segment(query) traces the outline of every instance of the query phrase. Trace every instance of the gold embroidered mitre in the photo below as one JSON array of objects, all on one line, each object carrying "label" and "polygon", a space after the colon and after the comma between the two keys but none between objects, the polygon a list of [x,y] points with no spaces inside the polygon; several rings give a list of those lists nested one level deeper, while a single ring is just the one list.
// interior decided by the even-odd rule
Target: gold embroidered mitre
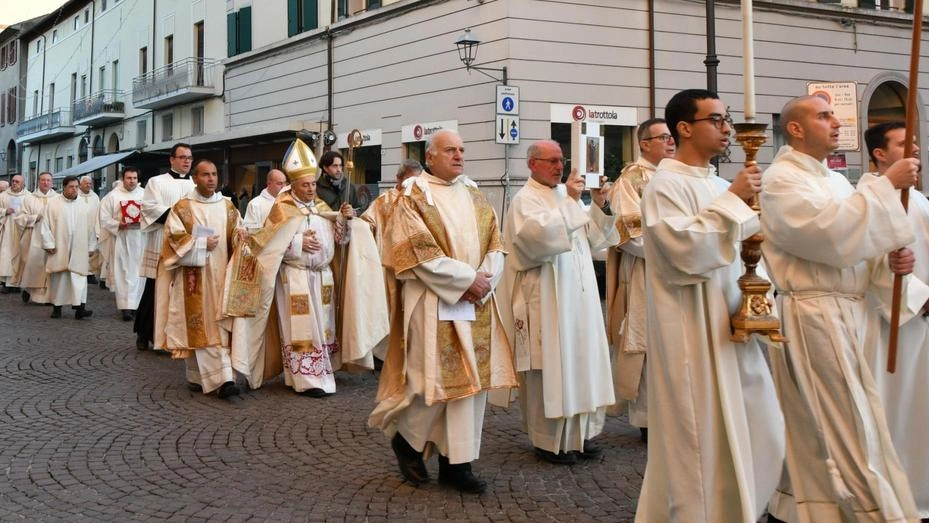
[{"label": "gold embroidered mitre", "polygon": [[282,167],[291,183],[299,179],[309,176],[316,176],[318,169],[317,161],[313,152],[303,141],[298,138],[290,145],[285,154]]}]

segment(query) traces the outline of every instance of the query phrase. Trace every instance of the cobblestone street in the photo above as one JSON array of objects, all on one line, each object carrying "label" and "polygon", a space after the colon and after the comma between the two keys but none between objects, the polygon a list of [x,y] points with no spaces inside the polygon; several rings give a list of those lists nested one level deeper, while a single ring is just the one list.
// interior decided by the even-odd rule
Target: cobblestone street
[{"label": "cobblestone street", "polygon": [[645,446],[639,442],[637,430],[619,419],[611,418],[597,442],[605,449],[601,459],[566,467],[541,462],[520,430],[518,407],[487,410],[481,456],[474,470],[490,484],[486,494],[466,495],[438,486],[436,460],[428,463],[433,482],[417,489],[402,481],[386,437],[366,425],[377,387],[376,376],[338,374],[338,393],[324,400],[297,396],[279,379],[230,403],[186,389],[182,363],[162,354],[136,351],[130,323],[120,321],[110,293],[91,285],[87,306],[95,311],[92,319],[77,321],[66,306],[63,319],[49,319],[50,307],[22,304],[18,295],[0,295],[0,405],[3,411],[0,432],[0,520],[87,521],[160,520],[191,521],[415,521],[438,520],[481,521],[631,521],[645,464]]}]

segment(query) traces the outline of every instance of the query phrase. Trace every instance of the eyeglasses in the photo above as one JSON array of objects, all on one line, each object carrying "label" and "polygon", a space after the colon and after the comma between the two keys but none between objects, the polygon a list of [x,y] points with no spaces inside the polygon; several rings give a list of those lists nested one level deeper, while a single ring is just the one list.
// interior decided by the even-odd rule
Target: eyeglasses
[{"label": "eyeglasses", "polygon": [[728,114],[724,115],[717,114],[713,114],[708,117],[691,120],[690,123],[694,123],[702,121],[711,121],[717,129],[722,129],[724,123],[728,124],[730,128],[734,125],[732,117]]},{"label": "eyeglasses", "polygon": [[672,141],[672,135],[665,133],[658,135],[647,138],[643,138],[642,141],[658,140],[662,142],[668,143]]},{"label": "eyeglasses", "polygon": [[173,156],[173,158],[175,158],[179,159],[183,161],[188,161],[193,159],[193,157],[191,156]]},{"label": "eyeglasses", "polygon": [[565,162],[564,158],[542,158],[534,157],[533,160],[543,161],[548,163],[552,165],[563,164]]}]

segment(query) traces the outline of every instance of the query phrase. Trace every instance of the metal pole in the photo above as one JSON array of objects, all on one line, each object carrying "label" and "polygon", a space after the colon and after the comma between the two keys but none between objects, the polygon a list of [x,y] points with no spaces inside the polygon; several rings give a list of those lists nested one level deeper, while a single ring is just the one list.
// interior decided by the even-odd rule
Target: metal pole
[{"label": "metal pole", "polygon": [[707,73],[707,89],[717,93],[717,68],[720,62],[716,54],[715,29],[715,0],[706,0],[706,27],[707,53],[704,62]]}]

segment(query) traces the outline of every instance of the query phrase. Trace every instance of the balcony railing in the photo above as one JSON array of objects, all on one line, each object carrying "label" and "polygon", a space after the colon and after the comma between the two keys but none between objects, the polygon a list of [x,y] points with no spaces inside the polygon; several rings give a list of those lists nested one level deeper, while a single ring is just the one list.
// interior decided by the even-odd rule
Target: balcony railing
[{"label": "balcony railing", "polygon": [[125,97],[125,92],[120,90],[102,90],[90,96],[75,101],[72,105],[72,112],[74,116],[74,121],[78,122],[107,114],[110,115],[114,114],[121,115],[125,113],[125,103],[121,100]]},{"label": "balcony railing", "polygon": [[63,127],[72,128],[72,116],[70,111],[59,109],[55,109],[46,113],[30,119],[22,121],[17,128],[17,137],[20,138],[39,133],[52,131]]},{"label": "balcony railing", "polygon": [[188,97],[192,95],[200,98],[211,95],[215,84],[215,71],[219,63],[217,60],[201,58],[188,58],[154,70],[133,80],[133,92],[132,101],[135,106],[141,108],[148,108],[162,99],[169,101],[175,97]]}]

